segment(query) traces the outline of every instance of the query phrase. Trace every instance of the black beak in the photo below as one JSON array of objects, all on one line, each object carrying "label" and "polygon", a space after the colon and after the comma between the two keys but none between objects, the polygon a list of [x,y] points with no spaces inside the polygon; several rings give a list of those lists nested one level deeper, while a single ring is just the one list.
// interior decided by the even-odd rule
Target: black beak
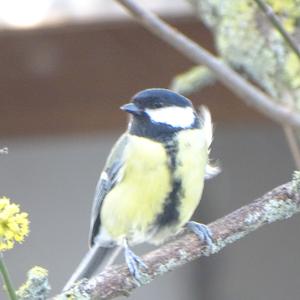
[{"label": "black beak", "polygon": [[134,115],[141,115],[143,111],[143,110],[139,108],[133,103],[129,103],[127,104],[126,104],[120,107],[121,110],[125,111]]}]

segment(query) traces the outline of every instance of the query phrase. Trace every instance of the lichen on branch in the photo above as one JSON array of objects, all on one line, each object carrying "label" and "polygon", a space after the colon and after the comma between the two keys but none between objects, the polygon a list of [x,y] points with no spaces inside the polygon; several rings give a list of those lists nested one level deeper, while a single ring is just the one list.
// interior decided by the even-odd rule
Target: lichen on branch
[{"label": "lichen on branch", "polygon": [[[193,7],[197,15],[211,31],[215,42],[216,48],[221,59],[235,69],[240,70],[258,84],[263,89],[275,99],[288,106],[295,107],[300,111],[300,60],[283,37],[268,19],[254,0],[247,0],[243,1],[237,0],[226,1],[220,0],[188,0]],[[282,1],[276,0],[269,0],[264,2],[270,5],[270,9],[274,10],[287,33],[299,44],[300,38],[300,28],[299,24],[300,12],[300,0],[294,0]],[[176,77],[173,85],[177,91],[186,90],[188,83],[189,76],[182,87],[182,81],[177,80],[185,77],[184,73],[180,77]],[[195,78],[193,78],[189,92],[198,90],[199,86],[194,85]]]}]

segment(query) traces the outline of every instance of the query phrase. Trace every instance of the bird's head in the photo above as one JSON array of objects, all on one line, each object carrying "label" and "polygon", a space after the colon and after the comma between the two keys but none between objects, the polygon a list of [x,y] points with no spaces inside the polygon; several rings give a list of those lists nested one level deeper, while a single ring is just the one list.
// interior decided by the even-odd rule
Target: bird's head
[{"label": "bird's head", "polygon": [[196,128],[199,127],[199,121],[196,113],[190,100],[183,96],[167,89],[155,88],[143,90],[134,95],[131,102],[122,106],[121,109],[131,114],[133,116],[129,126],[129,132],[140,136],[144,136],[156,139],[166,135],[166,136],[184,129]]}]

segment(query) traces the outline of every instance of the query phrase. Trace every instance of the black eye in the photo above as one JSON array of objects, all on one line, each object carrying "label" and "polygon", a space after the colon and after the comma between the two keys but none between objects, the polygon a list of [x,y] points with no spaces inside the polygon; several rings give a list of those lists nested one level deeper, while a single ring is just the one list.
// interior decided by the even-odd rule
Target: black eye
[{"label": "black eye", "polygon": [[163,104],[159,102],[155,102],[157,103],[153,103],[152,106],[154,108],[162,108],[163,106]]}]

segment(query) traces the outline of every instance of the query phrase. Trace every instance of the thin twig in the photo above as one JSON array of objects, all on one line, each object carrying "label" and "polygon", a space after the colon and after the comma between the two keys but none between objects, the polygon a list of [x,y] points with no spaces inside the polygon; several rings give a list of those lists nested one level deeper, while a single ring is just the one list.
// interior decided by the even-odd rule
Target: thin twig
[{"label": "thin twig", "polygon": [[[300,211],[299,183],[300,181],[296,174],[293,181],[278,187],[253,202],[210,224],[209,227],[213,234],[213,246],[210,248],[200,242],[198,238],[192,233],[186,232],[175,240],[148,254],[143,257],[144,262],[148,265],[148,270],[142,270],[141,285],[147,284],[155,278],[202,256],[208,256],[218,252],[226,246],[234,242],[266,224],[285,219],[290,217]],[[140,285],[132,279],[125,264],[120,266],[113,266],[90,280],[84,280],[78,283],[70,290],[54,298],[53,300],[78,299],[111,299],[121,295],[128,295],[131,291]]]},{"label": "thin twig", "polygon": [[148,29],[160,38],[172,46],[188,58],[198,64],[202,64],[212,70],[218,79],[234,93],[240,97],[244,101],[275,121],[281,124],[289,124],[300,128],[300,114],[290,110],[290,109],[279,104],[278,101],[271,98],[253,85],[248,82],[237,73],[199,45],[159,18],[154,14],[141,6],[138,1],[132,0],[115,0],[128,9],[130,13]]},{"label": "thin twig", "polygon": [[299,146],[297,142],[294,130],[290,126],[286,126],[284,125],[282,126],[287,140],[288,144],[294,160],[297,170],[300,170],[300,155]]},{"label": "thin twig", "polygon": [[254,0],[260,8],[266,15],[270,21],[273,25],[279,32],[298,57],[300,60],[300,50],[296,42],[291,36],[284,28],[279,19],[274,12],[270,6],[266,4],[263,0]]}]

